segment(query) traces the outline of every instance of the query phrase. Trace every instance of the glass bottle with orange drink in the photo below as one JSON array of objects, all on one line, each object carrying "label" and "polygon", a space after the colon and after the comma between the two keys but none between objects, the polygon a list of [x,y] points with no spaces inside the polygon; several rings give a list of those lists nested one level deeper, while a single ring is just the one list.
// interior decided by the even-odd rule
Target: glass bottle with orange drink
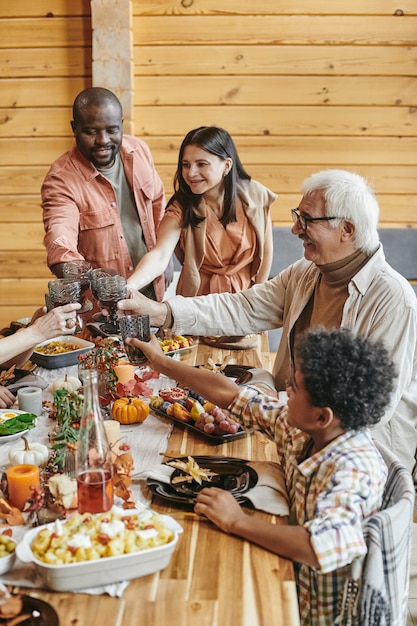
[{"label": "glass bottle with orange drink", "polygon": [[113,484],[112,479],[113,473],[111,449],[107,439],[99,401],[98,386],[98,372],[94,369],[84,371],[83,380],[84,398],[82,418],[80,424],[79,437],[76,455],[76,470],[78,494],[78,509],[80,513],[100,513],[110,510],[113,504]]}]

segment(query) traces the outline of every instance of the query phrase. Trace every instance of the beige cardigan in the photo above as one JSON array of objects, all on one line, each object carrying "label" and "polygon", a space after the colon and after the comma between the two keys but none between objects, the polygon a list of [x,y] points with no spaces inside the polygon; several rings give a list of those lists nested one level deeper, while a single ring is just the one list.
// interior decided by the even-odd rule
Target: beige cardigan
[{"label": "beige cardigan", "polygon": [[[247,217],[255,231],[258,245],[258,257],[253,264],[254,268],[253,280],[255,279],[263,258],[263,253],[270,207],[278,196],[256,180],[240,180],[238,186],[238,194]],[[187,289],[181,294],[187,297],[197,295],[200,285],[200,277],[199,270],[202,264],[205,254],[206,230],[206,222],[204,219],[197,227],[188,226],[184,251],[178,244],[175,253],[182,266],[183,284]],[[196,214],[202,217],[206,217],[206,206],[203,197],[196,210]],[[179,204],[174,203],[177,209]]]}]

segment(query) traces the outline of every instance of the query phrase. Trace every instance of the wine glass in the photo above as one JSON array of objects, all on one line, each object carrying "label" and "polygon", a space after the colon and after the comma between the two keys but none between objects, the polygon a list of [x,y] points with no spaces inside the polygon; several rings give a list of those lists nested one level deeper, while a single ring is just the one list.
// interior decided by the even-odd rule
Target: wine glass
[{"label": "wine glass", "polygon": [[90,288],[90,276],[92,268],[90,262],[83,260],[75,260],[64,263],[62,268],[62,272],[63,278],[66,278],[74,280],[79,280],[81,283],[81,292],[83,293]]},{"label": "wine glass", "polygon": [[[74,280],[66,278],[52,279],[48,283],[48,294],[45,295],[45,299],[48,311],[59,306],[62,306],[66,304],[77,302],[81,304],[82,299],[81,290],[81,282],[78,280]],[[83,324],[81,317],[77,314],[77,325],[75,328],[75,332],[77,333],[81,332]]]},{"label": "wine glass", "polygon": [[117,270],[110,268],[96,268],[91,270],[90,275],[90,282],[92,294],[96,300],[100,300],[97,293],[97,283],[98,279],[108,276],[117,276],[118,274]]},{"label": "wine glass", "polygon": [[67,278],[73,280],[79,280],[81,284],[81,299],[82,307],[78,314],[86,313],[93,308],[93,302],[84,296],[85,292],[90,288],[90,274],[92,270],[91,264],[87,261],[83,260],[75,260],[64,263],[62,270],[63,278]]},{"label": "wine glass", "polygon": [[59,306],[63,306],[63,305],[76,302],[81,303],[81,281],[67,278],[58,278],[48,281],[48,293],[46,297],[46,300],[48,311]]},{"label": "wine glass", "polygon": [[[108,276],[114,276],[118,275],[118,270],[111,268],[100,268],[91,269],[90,278],[90,282],[91,290],[92,294],[96,301],[100,301],[97,292],[97,279]],[[92,320],[96,322],[103,322],[107,321],[107,317],[104,316],[102,312],[98,312],[93,315]]]},{"label": "wine glass", "polygon": [[106,276],[98,278],[95,286],[96,288],[97,298],[103,308],[107,309],[109,316],[109,322],[102,325],[101,327],[103,331],[109,334],[118,334],[119,332],[117,302],[127,297],[127,278],[117,275],[115,276]]}]

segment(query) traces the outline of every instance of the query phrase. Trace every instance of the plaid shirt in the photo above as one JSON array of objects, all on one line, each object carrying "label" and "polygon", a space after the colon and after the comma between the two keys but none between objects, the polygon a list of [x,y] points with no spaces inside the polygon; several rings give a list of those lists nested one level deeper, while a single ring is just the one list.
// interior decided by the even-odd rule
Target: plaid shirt
[{"label": "plaid shirt", "polygon": [[387,475],[387,468],[367,431],[346,431],[313,456],[308,456],[312,443],[311,437],[287,424],[285,407],[277,400],[262,394],[256,388],[244,387],[229,408],[233,416],[245,425],[263,431],[276,442],[279,461],[284,471],[292,517],[296,523],[308,529],[312,545],[320,566],[319,570],[296,563],[296,568],[301,624],[305,626],[331,626],[337,614],[337,598],[350,571],[350,565],[354,559],[365,554],[366,550],[362,527],[363,520],[371,516],[380,508]]}]

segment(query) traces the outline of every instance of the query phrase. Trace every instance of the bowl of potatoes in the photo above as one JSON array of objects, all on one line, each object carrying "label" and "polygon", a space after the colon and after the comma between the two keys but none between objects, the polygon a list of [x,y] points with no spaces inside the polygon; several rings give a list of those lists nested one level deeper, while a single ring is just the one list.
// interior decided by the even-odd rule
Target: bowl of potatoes
[{"label": "bowl of potatoes", "polygon": [[29,529],[17,547],[17,555],[20,561],[32,563],[48,588],[58,591],[70,591],[83,588],[99,586],[149,575],[161,570],[167,566],[176,547],[179,535],[183,529],[174,518],[154,512],[149,509],[138,511],[132,508],[128,511],[114,507],[111,511],[99,514],[75,514],[65,521],[59,521]]},{"label": "bowl of potatoes", "polygon": [[0,574],[4,574],[9,571],[12,567],[15,561],[16,557],[16,541],[10,537],[4,534],[0,534]]}]

